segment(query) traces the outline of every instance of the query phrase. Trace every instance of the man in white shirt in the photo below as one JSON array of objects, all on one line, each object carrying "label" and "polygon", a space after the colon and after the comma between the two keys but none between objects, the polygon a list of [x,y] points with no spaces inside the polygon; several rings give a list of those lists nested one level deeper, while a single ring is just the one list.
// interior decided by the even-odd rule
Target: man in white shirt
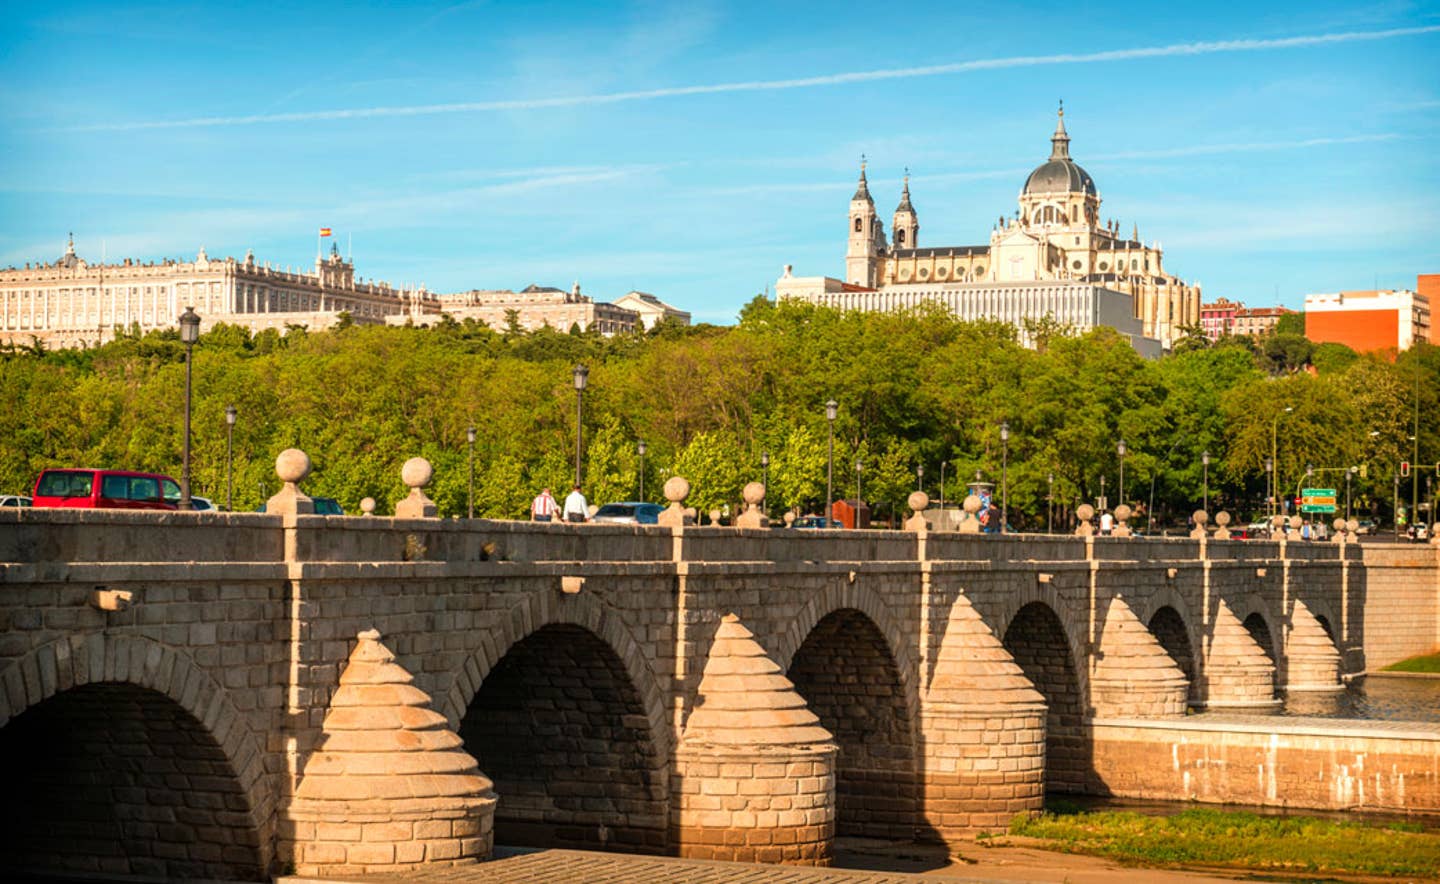
[{"label": "man in white shirt", "polygon": [[563,510],[564,520],[568,522],[584,522],[588,520],[588,502],[577,483],[565,500]]},{"label": "man in white shirt", "polygon": [[550,489],[546,487],[532,502],[532,519],[536,521],[548,522],[553,520],[554,516],[559,512],[559,505],[553,496]]},{"label": "man in white shirt", "polygon": [[1100,521],[1100,533],[1103,535],[1109,535],[1113,532],[1114,520],[1112,514],[1108,511],[1102,514]]}]

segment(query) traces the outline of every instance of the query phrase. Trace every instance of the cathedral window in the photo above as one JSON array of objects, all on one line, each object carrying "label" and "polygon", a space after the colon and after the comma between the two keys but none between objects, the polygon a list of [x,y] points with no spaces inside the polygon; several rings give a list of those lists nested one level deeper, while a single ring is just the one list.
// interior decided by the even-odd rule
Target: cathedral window
[{"label": "cathedral window", "polygon": [[929,272],[927,268],[922,268],[918,271],[918,275],[921,280],[927,279],[929,275]]},{"label": "cathedral window", "polygon": [[1131,259],[1131,270],[1138,270],[1138,259]]},{"label": "cathedral window", "polygon": [[1082,261],[1077,259],[1072,262],[1072,268],[1076,270],[1082,269],[1083,265]]},{"label": "cathedral window", "polygon": [[948,271],[945,267],[941,267],[936,269],[936,275],[937,279],[944,279],[948,275]]},{"label": "cathedral window", "polygon": [[854,219],[854,232],[862,232],[862,220],[859,216]]},{"label": "cathedral window", "polygon": [[903,247],[906,239],[906,232],[903,228],[896,230],[896,237],[897,245]]},{"label": "cathedral window", "polygon": [[972,273],[977,277],[985,272],[985,269],[983,265],[977,265]]},{"label": "cathedral window", "polygon": [[1071,210],[1071,221],[1078,221],[1078,207],[1072,205]]},{"label": "cathedral window", "polygon": [[1098,265],[1098,269],[1103,272],[1109,270],[1108,262],[1102,262]]}]

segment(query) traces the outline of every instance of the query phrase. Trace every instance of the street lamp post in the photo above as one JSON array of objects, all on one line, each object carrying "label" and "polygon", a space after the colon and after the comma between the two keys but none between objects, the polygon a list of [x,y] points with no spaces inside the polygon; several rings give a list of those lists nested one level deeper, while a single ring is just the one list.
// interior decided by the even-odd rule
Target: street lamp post
[{"label": "street lamp post", "polygon": [[1278,421],[1285,414],[1293,412],[1293,406],[1286,406],[1272,421],[1272,455],[1267,461],[1267,488],[1269,489],[1271,510],[1270,514],[1273,519],[1278,501],[1279,480],[1278,457]]},{"label": "street lamp post", "polygon": [[1396,540],[1399,541],[1401,537],[1398,502],[1400,476],[1397,468],[1393,478],[1394,488],[1392,506],[1392,516],[1395,528]]},{"label": "street lamp post", "polygon": [[863,500],[861,484],[861,476],[863,469],[863,463],[858,457],[854,464],[856,475],[856,500],[857,510]]},{"label": "street lamp post", "polygon": [[1054,495],[1054,476],[1052,471],[1047,476],[1047,534],[1053,534]]},{"label": "street lamp post", "polygon": [[1002,421],[1000,428],[1000,437],[1002,444],[1002,500],[1000,534],[1007,533],[1008,513],[1008,447],[1009,431],[1008,422]]},{"label": "street lamp post", "polygon": [[837,416],[838,404],[833,398],[826,402],[826,415],[828,427],[829,445],[829,451],[827,463],[827,501],[823,524],[826,528],[830,527],[830,522],[833,505],[833,472],[834,450],[834,422]]},{"label": "street lamp post", "polygon": [[1125,441],[1121,438],[1118,443],[1117,447],[1117,451],[1119,459],[1119,488],[1118,492],[1119,502],[1121,505],[1125,504],[1124,485],[1124,471],[1127,449]]},{"label": "street lamp post", "polygon": [[474,494],[474,479],[475,475],[474,462],[474,448],[477,436],[476,426],[470,425],[466,431],[468,454],[468,480],[467,503],[467,518],[474,519],[474,508],[473,504]]},{"label": "street lamp post", "polygon": [[1352,465],[1345,470],[1346,486],[1346,518],[1347,523],[1351,517],[1351,489],[1352,477],[1359,470],[1357,466]]},{"label": "street lamp post", "polygon": [[1106,476],[1102,474],[1099,481],[1100,487],[1100,494],[1097,503],[1097,509],[1103,512],[1108,509],[1108,502],[1105,491],[1107,481]]},{"label": "street lamp post", "polygon": [[193,347],[198,339],[201,319],[194,311],[193,307],[187,306],[185,311],[179,318],[181,339],[186,348],[185,363],[186,370],[185,385],[183,457],[182,464],[181,494],[178,506],[178,510],[187,511],[193,509],[190,484],[191,474],[191,428]]},{"label": "street lamp post", "polygon": [[1208,496],[1208,470],[1211,460],[1211,456],[1208,449],[1202,452],[1203,482],[1203,494],[1202,509],[1209,513]]},{"label": "street lamp post", "polygon": [[945,505],[945,474],[947,462],[943,459],[940,463],[941,470],[940,481],[940,509],[944,511]]},{"label": "street lamp post", "polygon": [[923,481],[924,469],[923,464],[918,464],[916,472],[917,476],[917,491],[923,491]]},{"label": "street lamp post", "polygon": [[[1305,483],[1313,476],[1314,472],[1313,464],[1307,462],[1304,472],[1301,477],[1297,482],[1296,498],[1300,500],[1302,490]],[[1299,508],[1297,504],[1297,515]]]},{"label": "street lamp post", "polygon": [[1268,515],[1271,520],[1275,514],[1275,496],[1273,492],[1273,484],[1274,462],[1271,457],[1266,457],[1264,461],[1264,467],[1266,474],[1267,500],[1269,507]]},{"label": "street lamp post", "polygon": [[582,426],[583,410],[583,395],[588,379],[588,368],[582,364],[577,364],[573,371],[573,384],[577,394],[576,448],[574,485],[579,488],[582,483],[582,456],[583,434]]},{"label": "street lamp post", "polygon": [[766,507],[768,496],[768,469],[770,462],[768,451],[762,451],[761,457],[762,475],[762,485],[764,488],[764,495],[762,498],[761,506],[762,512],[768,512]]},{"label": "street lamp post", "polygon": [[637,441],[637,452],[639,456],[639,494],[638,498],[641,502],[645,501],[644,487],[645,477],[644,461],[647,450],[647,446],[644,440]]},{"label": "street lamp post", "polygon": [[227,405],[225,412],[225,419],[227,427],[227,478],[226,511],[232,511],[233,483],[233,432],[238,416],[237,409],[232,405]]}]

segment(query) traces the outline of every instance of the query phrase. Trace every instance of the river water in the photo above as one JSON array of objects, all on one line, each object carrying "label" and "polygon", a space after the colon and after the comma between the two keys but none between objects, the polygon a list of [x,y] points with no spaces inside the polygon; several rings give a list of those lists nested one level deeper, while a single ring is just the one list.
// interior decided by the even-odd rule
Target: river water
[{"label": "river water", "polygon": [[1298,694],[1287,697],[1284,708],[1278,714],[1288,717],[1320,717],[1362,720],[1440,723],[1440,678],[1373,675],[1354,679],[1344,691],[1328,694]]}]

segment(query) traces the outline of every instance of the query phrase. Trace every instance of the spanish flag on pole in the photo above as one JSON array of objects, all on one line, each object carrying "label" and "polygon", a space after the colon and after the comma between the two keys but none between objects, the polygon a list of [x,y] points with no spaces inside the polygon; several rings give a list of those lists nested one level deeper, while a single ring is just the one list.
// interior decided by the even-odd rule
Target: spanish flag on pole
[{"label": "spanish flag on pole", "polygon": [[320,227],[319,230],[319,237],[330,237],[332,234],[332,228],[328,227]]}]

